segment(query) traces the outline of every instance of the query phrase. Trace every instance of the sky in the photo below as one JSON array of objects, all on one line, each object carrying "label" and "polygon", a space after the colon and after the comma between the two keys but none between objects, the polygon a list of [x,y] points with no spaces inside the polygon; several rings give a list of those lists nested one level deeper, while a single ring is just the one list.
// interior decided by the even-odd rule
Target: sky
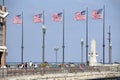
[{"label": "sky", "polygon": [[[95,20],[94,21],[91,17],[92,10],[97,9],[101,9],[105,4],[105,62],[108,63],[108,36],[109,26],[111,26],[111,31],[112,51],[112,62],[120,62],[120,53],[119,55],[120,46],[119,48],[120,42],[120,35],[119,37],[120,31],[120,22],[119,24],[120,18],[120,11],[119,9],[120,5],[120,0],[5,0],[5,4],[6,8],[9,13],[9,14],[6,19],[7,19],[7,44],[8,54],[6,58],[8,63],[9,62],[20,62],[21,60],[21,31],[22,25],[18,24],[13,24],[12,21],[14,16],[22,13],[23,11],[23,17],[24,37],[24,62],[29,62],[30,60],[34,62],[42,62],[42,35],[43,37],[42,30],[42,23],[33,23],[33,16],[37,14],[41,13],[44,11],[45,24],[46,28],[45,43],[45,61],[50,62],[55,62],[55,53],[54,48],[58,47],[59,48],[58,53],[58,62],[62,62],[62,22],[53,22],[51,19],[53,13],[58,12],[62,12],[64,8],[65,15],[64,13],[65,19],[65,25],[65,62],[80,62],[81,60],[81,39],[85,40],[84,41],[84,63],[86,60],[86,46],[85,48],[86,42],[86,22],[84,21],[76,21],[74,20],[74,16],[75,12],[86,10],[87,6],[88,8],[88,30],[89,34],[88,37],[89,43],[88,41],[89,49],[89,53],[90,51],[90,43],[92,39],[96,40],[96,49],[98,54],[97,59],[98,63],[102,60],[103,52],[103,47],[102,49],[103,41],[103,33],[103,19]],[[2,5],[2,0],[0,0],[0,5]]]}]

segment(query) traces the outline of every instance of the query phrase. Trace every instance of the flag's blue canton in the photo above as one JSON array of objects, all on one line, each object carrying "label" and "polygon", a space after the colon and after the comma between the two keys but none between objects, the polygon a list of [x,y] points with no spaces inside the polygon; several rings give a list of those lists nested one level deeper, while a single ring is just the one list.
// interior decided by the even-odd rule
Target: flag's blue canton
[{"label": "flag's blue canton", "polygon": [[102,14],[102,9],[98,9],[97,14]]},{"label": "flag's blue canton", "polygon": [[21,15],[16,15],[16,17],[21,18]]},{"label": "flag's blue canton", "polygon": [[61,17],[62,16],[62,12],[58,13],[58,16]]},{"label": "flag's blue canton", "polygon": [[82,10],[81,15],[85,15],[85,12],[87,11],[83,11]]},{"label": "flag's blue canton", "polygon": [[41,18],[42,16],[42,14],[39,14],[38,17]]}]

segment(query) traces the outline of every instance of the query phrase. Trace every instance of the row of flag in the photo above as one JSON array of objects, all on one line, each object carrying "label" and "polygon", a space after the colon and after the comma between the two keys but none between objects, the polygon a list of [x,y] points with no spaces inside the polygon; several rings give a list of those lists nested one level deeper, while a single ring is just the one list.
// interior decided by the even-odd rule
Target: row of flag
[{"label": "row of flag", "polygon": [[[76,21],[82,20],[86,20],[86,14],[87,14],[86,10],[84,10],[80,12],[76,12],[74,16],[74,20],[78,20]],[[103,9],[96,9],[98,10],[93,10],[91,16],[93,19],[102,19],[103,15],[102,17],[103,11]],[[57,22],[61,22],[62,20],[63,12],[58,12],[60,13],[54,13],[52,16],[52,21]],[[43,16],[44,16],[41,12],[40,14],[34,15],[33,18],[33,22],[36,23],[42,23],[43,21]],[[21,20],[22,16],[23,15],[16,15],[13,19],[13,23],[16,24],[21,24],[22,22],[22,18]]]}]

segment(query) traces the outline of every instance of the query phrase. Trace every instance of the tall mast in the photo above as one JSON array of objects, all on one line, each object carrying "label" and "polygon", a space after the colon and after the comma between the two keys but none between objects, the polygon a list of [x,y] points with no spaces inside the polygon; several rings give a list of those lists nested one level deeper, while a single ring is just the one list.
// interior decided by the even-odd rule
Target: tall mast
[{"label": "tall mast", "polygon": [[63,11],[63,47],[62,45],[63,51],[63,59],[62,63],[64,64],[64,47],[65,49],[64,40],[64,8]]},{"label": "tall mast", "polygon": [[104,4],[103,11],[103,64],[105,64],[105,6]]},{"label": "tall mast", "polygon": [[109,64],[111,64],[112,60],[111,62],[112,54],[111,56],[112,52],[112,48],[111,37],[111,27],[109,26],[108,38],[109,46]]},{"label": "tall mast", "polygon": [[88,66],[88,8],[86,8],[86,63]]},{"label": "tall mast", "polygon": [[21,62],[23,65],[23,51],[24,47],[23,42],[23,11],[22,14],[22,36],[21,49]]},{"label": "tall mast", "polygon": [[4,2],[4,0],[3,1],[3,7],[5,5]]}]

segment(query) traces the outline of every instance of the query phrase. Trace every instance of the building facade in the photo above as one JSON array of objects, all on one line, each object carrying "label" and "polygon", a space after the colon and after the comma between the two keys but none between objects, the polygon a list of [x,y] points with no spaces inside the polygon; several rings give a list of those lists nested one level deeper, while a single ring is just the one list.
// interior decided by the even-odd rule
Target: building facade
[{"label": "building facade", "polygon": [[[6,19],[1,17],[0,18],[0,67],[4,67],[2,68],[6,67],[6,56],[7,52],[6,41]],[[0,6],[0,10],[3,10],[1,11],[6,12],[6,7],[4,6]]]}]

